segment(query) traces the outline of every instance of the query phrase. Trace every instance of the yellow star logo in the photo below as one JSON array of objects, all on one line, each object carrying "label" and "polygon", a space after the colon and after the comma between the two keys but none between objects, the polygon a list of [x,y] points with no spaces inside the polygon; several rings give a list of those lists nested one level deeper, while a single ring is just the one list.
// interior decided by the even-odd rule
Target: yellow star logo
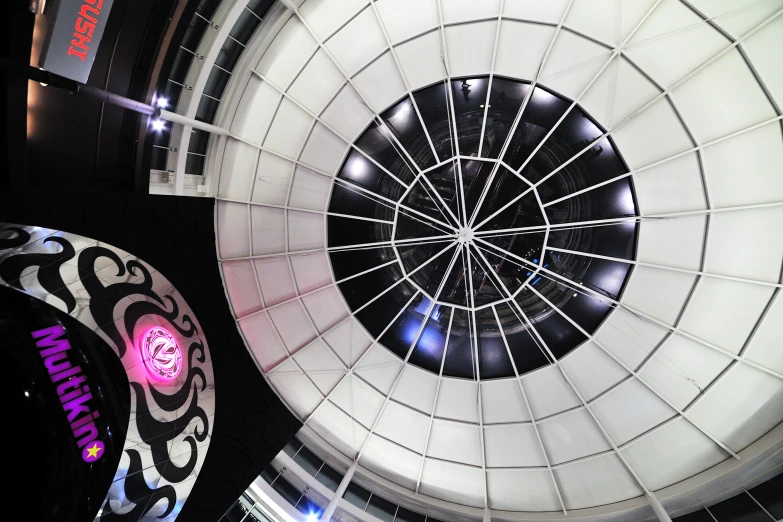
[{"label": "yellow star logo", "polygon": [[98,443],[94,443],[94,444],[91,448],[87,448],[88,457],[92,458],[96,458],[98,457],[98,453],[103,449],[96,444]]}]

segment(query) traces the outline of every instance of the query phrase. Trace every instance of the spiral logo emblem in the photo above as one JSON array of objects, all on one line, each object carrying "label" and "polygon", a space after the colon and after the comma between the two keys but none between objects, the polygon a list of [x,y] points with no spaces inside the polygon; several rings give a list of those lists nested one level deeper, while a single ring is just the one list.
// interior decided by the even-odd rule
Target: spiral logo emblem
[{"label": "spiral logo emblem", "polygon": [[181,350],[173,334],[163,327],[152,327],[145,332],[140,340],[139,347],[144,364],[149,374],[157,380],[172,380],[178,376],[182,367],[182,357]]}]

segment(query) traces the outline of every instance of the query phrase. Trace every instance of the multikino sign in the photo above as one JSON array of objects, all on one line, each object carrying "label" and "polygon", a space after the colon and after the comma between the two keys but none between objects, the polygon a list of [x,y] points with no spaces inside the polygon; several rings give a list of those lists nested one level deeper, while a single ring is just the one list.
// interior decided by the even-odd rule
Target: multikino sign
[{"label": "multikino sign", "polygon": [[56,387],[56,391],[71,428],[76,444],[82,451],[82,459],[88,463],[94,462],[102,457],[106,447],[98,437],[99,433],[94,421],[99,415],[99,411],[93,411],[89,404],[92,398],[89,384],[79,365],[73,366],[69,358],[70,343],[65,337],[65,329],[60,324],[34,332],[31,332],[52,382]]}]

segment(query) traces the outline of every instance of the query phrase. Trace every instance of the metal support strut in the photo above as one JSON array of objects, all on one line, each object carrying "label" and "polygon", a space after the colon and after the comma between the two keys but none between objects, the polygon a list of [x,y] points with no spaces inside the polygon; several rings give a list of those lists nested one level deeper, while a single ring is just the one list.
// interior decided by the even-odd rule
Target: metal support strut
[{"label": "metal support strut", "polygon": [[345,474],[338,487],[321,516],[319,520],[322,522],[329,522],[337,507],[340,499],[342,498],[356,470],[359,461],[354,461]]}]

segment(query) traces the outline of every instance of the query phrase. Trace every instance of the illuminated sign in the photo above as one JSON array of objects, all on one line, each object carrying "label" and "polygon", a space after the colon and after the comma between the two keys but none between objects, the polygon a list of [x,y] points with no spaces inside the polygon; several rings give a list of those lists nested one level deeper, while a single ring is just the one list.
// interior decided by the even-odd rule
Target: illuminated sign
[{"label": "illuminated sign", "polygon": [[114,0],[60,0],[50,16],[49,29],[40,60],[40,66],[44,69],[83,83],[87,82],[107,21]]},{"label": "illuminated sign", "polygon": [[148,329],[139,339],[138,346],[144,365],[148,373],[156,380],[174,380],[179,374],[182,367],[182,357],[181,350],[173,334],[163,327],[156,326]]},{"label": "illuminated sign", "polygon": [[70,343],[65,337],[65,330],[60,324],[34,332],[31,332],[52,382],[56,387],[56,391],[78,447],[82,449],[82,459],[86,462],[91,463],[101,458],[105,449],[104,443],[98,439],[99,433],[94,421],[99,417],[99,411],[92,411],[90,404],[92,396],[87,379],[79,366],[73,366],[69,358]]}]

